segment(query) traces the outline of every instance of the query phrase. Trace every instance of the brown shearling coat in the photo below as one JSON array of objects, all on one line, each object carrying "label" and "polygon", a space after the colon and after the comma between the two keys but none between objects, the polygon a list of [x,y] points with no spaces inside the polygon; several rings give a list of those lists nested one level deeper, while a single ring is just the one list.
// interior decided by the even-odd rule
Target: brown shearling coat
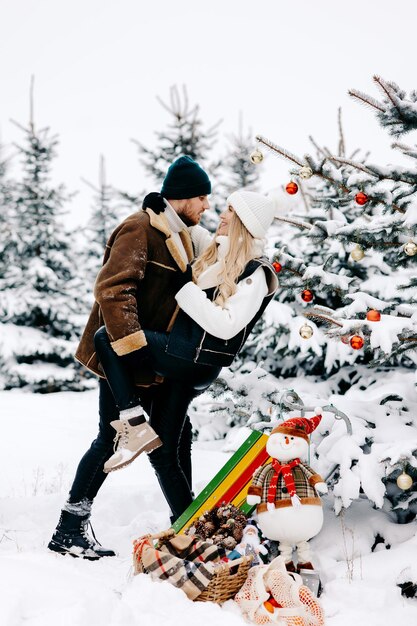
[{"label": "brown shearling coat", "polygon": [[[96,355],[93,341],[95,332],[104,324],[108,332],[112,347],[119,356],[125,355],[146,345],[146,339],[142,328],[158,331],[168,331],[172,325],[178,310],[175,295],[176,291],[172,279],[173,273],[186,270],[186,264],[172,237],[166,217],[163,213],[157,215],[150,209],[132,214],[117,227],[110,237],[104,253],[103,265],[97,277],[94,287],[95,301],[75,355],[76,359],[94,373],[103,377],[103,372]],[[136,384],[148,385],[161,380],[147,372],[135,372]],[[190,262],[193,257],[192,241],[189,232],[185,229],[179,233]]]}]

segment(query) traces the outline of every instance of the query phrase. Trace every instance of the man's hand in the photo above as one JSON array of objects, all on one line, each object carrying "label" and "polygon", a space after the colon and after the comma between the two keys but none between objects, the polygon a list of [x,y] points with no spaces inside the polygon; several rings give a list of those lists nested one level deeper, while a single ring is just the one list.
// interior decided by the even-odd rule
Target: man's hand
[{"label": "man's hand", "polygon": [[186,269],[184,272],[177,272],[174,277],[173,280],[175,286],[175,290],[176,292],[180,290],[183,286],[189,282],[192,282],[192,268],[190,264],[187,264]]},{"label": "man's hand", "polygon": [[144,199],[142,205],[142,209],[150,208],[154,213],[158,214],[164,211],[166,206],[165,200],[162,195],[158,192],[152,192],[147,194]]}]

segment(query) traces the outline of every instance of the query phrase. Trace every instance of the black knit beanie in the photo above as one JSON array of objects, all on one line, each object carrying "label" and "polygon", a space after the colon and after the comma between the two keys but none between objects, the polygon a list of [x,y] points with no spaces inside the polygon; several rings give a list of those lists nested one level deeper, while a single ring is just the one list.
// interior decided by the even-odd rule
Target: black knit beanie
[{"label": "black knit beanie", "polygon": [[186,199],[211,194],[211,184],[208,176],[204,170],[190,156],[181,156],[172,163],[168,170],[162,185],[161,194],[168,199]]}]

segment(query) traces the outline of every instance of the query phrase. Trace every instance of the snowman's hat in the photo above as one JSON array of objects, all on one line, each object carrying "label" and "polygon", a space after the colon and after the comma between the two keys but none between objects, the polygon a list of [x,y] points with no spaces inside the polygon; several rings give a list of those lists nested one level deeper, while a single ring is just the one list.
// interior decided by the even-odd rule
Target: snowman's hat
[{"label": "snowman's hat", "polygon": [[322,416],[317,409],[315,409],[316,415],[311,418],[297,417],[291,418],[280,424],[271,431],[270,435],[281,433],[302,438],[309,442],[309,438],[308,435],[316,429],[322,418]]}]

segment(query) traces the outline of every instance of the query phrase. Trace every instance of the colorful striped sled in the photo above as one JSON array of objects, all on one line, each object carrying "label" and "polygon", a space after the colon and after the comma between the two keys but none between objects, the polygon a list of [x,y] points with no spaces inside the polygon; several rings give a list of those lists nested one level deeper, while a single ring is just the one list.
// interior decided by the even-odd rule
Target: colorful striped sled
[{"label": "colorful striped sled", "polygon": [[172,526],[176,533],[181,533],[192,524],[195,519],[211,508],[224,502],[230,502],[241,509],[248,516],[254,508],[246,504],[246,496],[254,471],[260,466],[270,461],[270,457],[266,451],[267,436],[254,430],[246,440],[196,498]]}]

